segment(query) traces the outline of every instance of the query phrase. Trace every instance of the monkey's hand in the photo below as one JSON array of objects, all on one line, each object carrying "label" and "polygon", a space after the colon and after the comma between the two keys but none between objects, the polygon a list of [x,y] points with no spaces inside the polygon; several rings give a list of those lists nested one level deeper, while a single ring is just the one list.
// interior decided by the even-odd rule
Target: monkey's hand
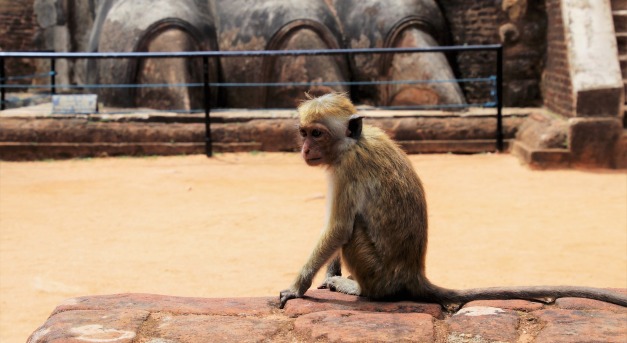
[{"label": "monkey's hand", "polygon": [[285,305],[288,300],[302,297],[302,294],[301,294],[297,291],[291,289],[287,289],[280,292],[280,299],[279,309],[283,309]]}]

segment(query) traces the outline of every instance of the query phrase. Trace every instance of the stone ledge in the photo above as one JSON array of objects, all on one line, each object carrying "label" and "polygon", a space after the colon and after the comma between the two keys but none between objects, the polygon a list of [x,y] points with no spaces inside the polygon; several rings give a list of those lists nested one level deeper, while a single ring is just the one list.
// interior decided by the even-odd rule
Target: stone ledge
[{"label": "stone ledge", "polygon": [[[89,118],[38,118],[5,116],[0,122],[0,160],[25,160],[128,155],[132,156],[155,155],[202,154],[205,150],[205,125],[200,122],[184,122],[152,121],[151,117],[144,121],[111,121]],[[383,129],[410,153],[473,153],[492,152],[496,150],[496,118],[480,115],[448,116],[442,115],[424,116],[398,115],[389,118],[378,112],[371,112],[368,122]],[[210,125],[214,152],[269,151],[298,151],[297,121],[289,117],[263,118],[258,115],[246,117],[235,112],[221,113],[226,119]],[[525,118],[524,113],[520,115],[506,115],[503,122],[505,145],[514,138],[518,127]]]},{"label": "stone ledge", "polygon": [[125,294],[81,297],[67,300],[56,308],[46,322],[29,337],[28,343],[59,342],[161,342],[313,342],[495,342],[624,342],[627,338],[627,308],[588,299],[563,298],[550,305],[520,300],[470,302],[455,313],[444,312],[439,305],[413,302],[377,302],[324,290],[310,290],[304,298],[289,301],[283,311],[278,309],[278,297],[240,298],[192,298],[145,294]]}]

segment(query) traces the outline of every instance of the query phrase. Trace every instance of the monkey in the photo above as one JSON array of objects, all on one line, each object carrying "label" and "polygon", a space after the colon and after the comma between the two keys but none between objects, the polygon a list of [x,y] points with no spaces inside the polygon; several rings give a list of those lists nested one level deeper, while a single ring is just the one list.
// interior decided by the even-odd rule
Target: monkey
[{"label": "monkey", "polygon": [[[365,124],[347,95],[342,93],[329,93],[316,98],[310,96],[297,107],[299,118],[298,130],[302,141],[301,155],[308,166],[323,166],[328,174],[328,188],[326,225],[310,256],[291,286],[279,293],[279,307],[283,309],[288,300],[302,297],[310,287],[316,273],[328,262],[325,279],[319,287],[351,295],[362,296],[374,300],[408,300],[438,303],[446,308],[459,308],[464,304],[474,300],[495,300],[522,299],[550,303],[561,297],[584,297],[627,306],[627,295],[598,288],[563,286],[496,287],[459,290],[443,288],[430,282],[425,274],[425,261],[427,245],[427,207],[424,188],[407,155],[388,135],[378,128]],[[349,277],[342,277],[342,265],[351,273]]]}]

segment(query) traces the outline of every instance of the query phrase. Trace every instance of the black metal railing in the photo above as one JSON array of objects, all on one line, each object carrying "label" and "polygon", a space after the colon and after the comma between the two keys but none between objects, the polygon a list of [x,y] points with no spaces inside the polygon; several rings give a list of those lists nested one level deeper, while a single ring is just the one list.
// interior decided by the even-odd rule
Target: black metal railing
[{"label": "black metal railing", "polygon": [[[177,85],[175,86],[203,87],[203,95],[206,156],[212,156],[212,144],[210,118],[211,108],[211,87],[274,87],[290,85],[302,85],[306,86],[325,85],[373,85],[391,83],[410,83],[425,82],[424,80],[369,81],[351,82],[271,83],[240,83],[210,82],[209,65],[209,58],[284,56],[339,55],[416,53],[444,53],[478,51],[493,51],[496,55],[496,75],[482,78],[447,80],[430,80],[426,82],[454,82],[489,81],[493,84],[492,101],[479,104],[468,104],[463,107],[492,107],[496,109],[496,150],[503,151],[504,145],[502,109],[503,62],[503,50],[501,45],[473,45],[471,46],[446,46],[423,48],[394,48],[348,49],[299,50],[257,51],[199,51],[177,52],[99,52],[95,53],[77,52],[0,52],[0,109],[4,110],[7,104],[6,97],[6,89],[33,88],[50,88],[50,95],[56,94],[56,87],[73,88],[143,87],[165,87],[174,86],[169,84],[159,85],[120,84],[116,85],[107,84],[97,85],[56,85],[56,59],[89,59],[164,58],[202,58],[203,64],[203,82]],[[5,70],[5,60],[10,58],[45,59],[50,59],[50,72],[45,75],[50,77],[49,85],[25,85],[9,84],[8,81],[14,80],[20,76],[8,77]],[[432,106],[415,106],[410,108],[415,109],[451,108],[445,104]]]}]

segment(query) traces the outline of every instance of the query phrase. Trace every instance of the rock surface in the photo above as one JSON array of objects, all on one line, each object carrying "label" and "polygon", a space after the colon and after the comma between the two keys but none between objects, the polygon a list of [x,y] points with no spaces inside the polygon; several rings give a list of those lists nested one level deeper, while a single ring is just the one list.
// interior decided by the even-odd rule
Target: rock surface
[{"label": "rock surface", "polygon": [[208,299],[142,294],[127,294],[81,297],[68,300],[58,306],[46,322],[29,337],[28,342],[146,342],[155,343],[187,342],[191,343],[216,341],[225,342],[390,342],[625,342],[627,338],[627,308],[586,299],[563,298],[550,305],[519,300],[471,302],[455,313],[444,312],[439,305],[413,302],[377,302],[324,290],[310,290],[303,299],[290,300],[283,311],[278,309],[278,297]]}]

